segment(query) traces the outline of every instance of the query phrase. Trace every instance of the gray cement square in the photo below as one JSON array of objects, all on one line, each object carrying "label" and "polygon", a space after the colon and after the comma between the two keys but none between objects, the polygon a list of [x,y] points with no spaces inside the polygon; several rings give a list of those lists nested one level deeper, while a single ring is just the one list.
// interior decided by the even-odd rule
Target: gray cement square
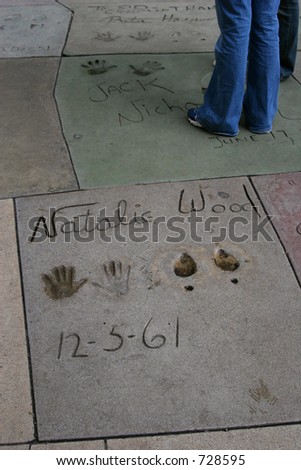
[{"label": "gray cement square", "polygon": [[71,12],[63,6],[58,4],[42,5],[34,5],[28,6],[0,6],[0,32],[1,34],[0,57],[5,58],[28,57],[51,56],[60,56],[65,42],[71,17]]},{"label": "gray cement square", "polygon": [[301,425],[290,425],[288,426],[278,426],[261,428],[199,433],[165,436],[116,439],[108,441],[108,450],[128,450],[132,449],[141,450],[200,450],[232,449],[253,450],[300,450],[301,430]]},{"label": "gray cement square", "polygon": [[85,439],[238,427],[300,421],[301,376],[300,371],[301,337],[300,290],[285,254],[257,199],[247,178],[237,178],[102,189],[19,199],[16,204],[32,367],[39,440]]},{"label": "gray cement square", "polygon": [[[297,55],[296,65],[295,67],[294,74],[293,74],[296,79],[301,83],[301,55],[300,50]],[[301,40],[299,42],[301,45]]]},{"label": "gray cement square", "polygon": [[23,306],[20,282],[18,255],[15,227],[15,214],[12,200],[1,200],[0,205],[0,326],[0,415],[0,443],[22,443],[33,439],[33,420],[27,351]]},{"label": "gray cement square", "polygon": [[284,173],[286,174],[260,176],[252,178],[256,188],[265,207],[268,212],[273,218],[273,223],[282,241],[289,256],[301,283],[301,207],[300,203],[301,199],[301,173]]},{"label": "gray cement square", "polygon": [[248,130],[242,120],[239,134],[235,139],[215,136],[190,125],[187,120],[187,110],[203,102],[202,90],[208,82],[208,75],[212,70],[213,54],[182,54],[136,55],[110,55],[63,58],[55,93],[64,130],[81,187],[92,188],[101,186],[177,180],[275,173],[301,170],[300,149],[301,145],[300,122],[301,85],[293,79],[281,84],[279,100],[279,110],[274,123],[273,132],[267,135],[255,135]]},{"label": "gray cement square", "polygon": [[70,55],[129,53],[168,53],[213,51],[219,32],[217,23],[214,0],[202,0],[201,5],[197,2],[175,2],[169,1],[137,3],[103,2],[78,3],[74,2],[69,3],[74,12],[74,16],[64,53]]},{"label": "gray cement square", "polygon": [[0,0],[0,6],[32,6],[56,4],[56,0]]},{"label": "gray cement square", "polygon": [[100,440],[94,440],[92,441],[79,441],[63,442],[55,443],[39,444],[35,444],[31,446],[31,450],[105,450],[104,441]]},{"label": "gray cement square", "polygon": [[0,136],[1,142],[0,165],[0,197],[33,194],[71,189],[76,189],[77,185],[67,148],[62,134],[57,111],[53,96],[53,90],[59,63],[59,59],[41,58],[37,59],[22,59],[12,60],[4,59],[0,61],[0,85],[2,92],[0,112],[1,125]]}]

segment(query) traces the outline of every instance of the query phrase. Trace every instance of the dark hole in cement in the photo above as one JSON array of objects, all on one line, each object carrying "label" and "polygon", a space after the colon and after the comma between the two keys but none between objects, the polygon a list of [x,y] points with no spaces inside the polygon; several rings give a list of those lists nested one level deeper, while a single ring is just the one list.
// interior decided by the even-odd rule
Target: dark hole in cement
[{"label": "dark hole in cement", "polygon": [[188,291],[193,291],[194,290],[194,286],[188,285],[183,288]]},{"label": "dark hole in cement", "polygon": [[231,279],[231,282],[234,284],[238,284],[238,282],[239,282],[237,278],[233,278],[235,279]]},{"label": "dark hole in cement", "polygon": [[197,269],[197,266],[195,262],[191,256],[187,253],[183,253],[178,260],[176,260],[174,267],[174,272],[177,276],[182,277],[187,277],[191,276],[196,273]]},{"label": "dark hole in cement", "polygon": [[225,271],[235,271],[240,265],[239,261],[232,255],[224,250],[222,249],[218,249],[215,254],[214,257],[215,264],[220,268]]}]

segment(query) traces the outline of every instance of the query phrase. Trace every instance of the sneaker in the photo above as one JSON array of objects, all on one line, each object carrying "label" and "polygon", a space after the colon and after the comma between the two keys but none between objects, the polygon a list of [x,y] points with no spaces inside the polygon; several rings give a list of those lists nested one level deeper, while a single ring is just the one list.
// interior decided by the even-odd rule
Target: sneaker
[{"label": "sneaker", "polygon": [[201,123],[197,121],[197,114],[198,108],[191,108],[193,109],[189,109],[187,115],[189,123],[197,127],[203,128],[202,124]]},{"label": "sneaker", "polygon": [[254,134],[267,134],[271,132],[272,130],[272,128],[270,128],[266,130],[253,130],[250,128],[249,127],[250,132],[252,132]]},{"label": "sneaker", "polygon": [[207,128],[200,122],[198,120],[198,108],[193,108],[188,110],[187,115],[187,116],[189,123],[196,127],[197,127],[201,128],[210,133],[215,135],[219,135],[229,137],[234,137],[239,133],[237,132],[232,134],[228,133],[218,132],[220,131],[214,131]]}]

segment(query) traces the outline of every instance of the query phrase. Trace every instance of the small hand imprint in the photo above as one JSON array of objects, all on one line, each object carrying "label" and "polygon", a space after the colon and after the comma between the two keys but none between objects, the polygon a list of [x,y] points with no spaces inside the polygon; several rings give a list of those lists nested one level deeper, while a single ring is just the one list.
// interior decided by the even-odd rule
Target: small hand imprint
[{"label": "small hand imprint", "polygon": [[87,72],[92,75],[98,74],[102,74],[107,72],[111,69],[117,67],[116,65],[106,65],[106,60],[102,60],[101,62],[97,59],[94,61],[88,61],[87,64],[81,64],[82,67],[87,69]]},{"label": "small hand imprint", "polygon": [[102,270],[101,277],[101,284],[93,283],[97,286],[107,290],[118,297],[124,295],[128,292],[129,286],[130,265],[124,265],[119,261],[111,261],[102,265],[101,270]]},{"label": "small hand imprint", "polygon": [[161,70],[163,70],[165,69],[160,63],[155,61],[156,62],[147,61],[140,67],[139,68],[132,65],[129,66],[133,69],[133,73],[142,76],[146,76]]},{"label": "small hand imprint", "polygon": [[153,37],[155,37],[155,35],[150,32],[146,31],[142,32],[138,32],[136,36],[132,35],[129,35],[129,37],[139,41],[144,41],[148,40]]},{"label": "small hand imprint", "polygon": [[87,281],[87,279],[83,279],[79,281],[74,281],[75,273],[75,267],[67,267],[63,266],[56,267],[52,269],[51,274],[43,274],[41,279],[45,282],[45,287],[44,289],[47,296],[54,300],[62,299],[64,298],[73,296]]},{"label": "small hand imprint", "polygon": [[265,401],[267,403],[271,405],[275,405],[277,401],[277,397],[273,396],[266,385],[264,384],[263,380],[260,380],[260,386],[254,389],[249,389],[249,393],[252,399],[258,403],[261,403],[261,401]]},{"label": "small hand imprint", "polygon": [[31,30],[37,27],[42,28],[44,27],[47,20],[47,17],[45,15],[41,15],[32,19],[32,24],[31,22],[30,28]]},{"label": "small hand imprint", "polygon": [[252,403],[249,403],[249,409],[251,414],[255,414],[259,413],[264,414],[268,414],[270,411],[270,406],[274,406],[277,402],[277,397],[273,395],[263,381],[264,380],[260,380],[260,386],[253,389],[249,389],[249,394],[252,399]]},{"label": "small hand imprint", "polygon": [[94,39],[100,40],[106,42],[112,42],[121,37],[121,36],[114,35],[110,32],[105,32],[107,33],[98,33],[96,37]]}]

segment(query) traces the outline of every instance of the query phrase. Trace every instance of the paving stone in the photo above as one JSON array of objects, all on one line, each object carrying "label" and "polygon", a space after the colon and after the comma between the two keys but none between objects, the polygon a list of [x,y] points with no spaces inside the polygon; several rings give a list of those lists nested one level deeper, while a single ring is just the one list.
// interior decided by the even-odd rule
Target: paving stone
[{"label": "paving stone", "polygon": [[39,5],[43,5],[56,4],[56,0],[0,0],[0,6],[31,6],[35,5],[35,6]]},{"label": "paving stone", "polygon": [[[301,380],[299,375],[301,346],[300,289],[283,250],[272,228],[267,225],[265,237],[257,231],[258,224],[265,226],[264,214],[247,178],[237,178],[102,189],[19,199],[17,205],[19,234],[39,439],[43,441],[137,435],[226,428],[300,421]],[[203,217],[196,234],[204,236],[202,241],[189,234],[188,215]],[[228,239],[222,227],[230,227]],[[170,221],[163,225],[162,216]],[[235,238],[244,236],[244,243]]]},{"label": "paving stone", "polygon": [[211,135],[188,124],[186,116],[187,109],[201,103],[203,82],[212,69],[213,54],[167,54],[155,55],[116,55],[68,58],[63,59],[56,89],[56,95],[65,133],[82,189],[101,186],[189,179],[272,173],[301,170],[300,151],[301,142],[300,119],[301,86],[293,79],[281,85],[279,108],[272,133],[265,135],[256,135],[249,132],[242,122],[240,135],[235,138],[225,138]]},{"label": "paving stone", "polygon": [[111,53],[188,52],[213,51],[218,35],[218,31],[214,0],[203,0],[201,5],[197,2],[173,2],[169,1],[159,2],[133,2],[129,4],[117,2],[100,2],[88,4],[71,3],[74,13],[74,17],[64,53],[68,55]]},{"label": "paving stone", "polygon": [[41,59],[24,59],[12,60],[4,59],[0,61],[0,83],[2,94],[0,113],[0,117],[2,124],[0,132],[1,145],[0,168],[0,196],[32,194],[67,189],[73,189],[77,187],[73,170],[65,142],[63,138],[56,108],[53,98],[53,89],[58,67],[59,59],[39,58]]},{"label": "paving stone", "polygon": [[269,214],[274,216],[273,222],[289,256],[298,276],[301,282],[301,252],[300,248],[301,240],[301,207],[300,203],[301,197],[301,173],[290,173],[292,174],[271,175],[254,177],[253,181]]},{"label": "paving stone", "polygon": [[108,440],[108,450],[128,450],[132,449],[147,450],[194,450],[201,449],[205,450],[230,449],[257,450],[287,450],[300,450],[301,428],[300,424],[287,426],[271,427],[251,429],[214,432],[210,432],[154,437],[131,438]]},{"label": "paving stone", "polygon": [[65,442],[55,443],[39,444],[35,444],[31,446],[31,450],[104,450],[105,448],[103,440],[94,440],[92,441],[81,441]]},{"label": "paving stone", "polygon": [[2,6],[0,9],[0,30],[1,36],[0,57],[6,58],[25,57],[48,56],[60,56],[65,42],[71,18],[71,12],[63,6],[58,4],[50,5],[33,5],[29,6]]},{"label": "paving stone", "polygon": [[0,371],[0,414],[1,418],[0,429],[0,443],[21,442],[33,439],[33,424],[29,377],[26,340],[25,335],[24,318],[19,271],[13,202],[12,200],[0,201],[0,319],[1,323],[0,332]]},{"label": "paving stone", "polygon": [[0,447],[0,451],[3,450],[9,450],[13,451],[18,450],[29,450],[30,446],[29,444],[25,445],[8,445],[2,446]]},{"label": "paving stone", "polygon": [[[294,74],[293,74],[296,79],[301,83],[301,56],[300,52],[298,52]],[[301,40],[299,42],[301,45]],[[301,31],[301,28],[300,29]]]},{"label": "paving stone", "polygon": [[168,436],[120,439],[108,440],[108,450],[143,449],[169,450],[177,449],[181,450],[208,449],[245,449],[262,450],[283,449],[287,450],[292,449],[299,449],[300,445],[300,436],[301,430],[300,426],[294,426],[271,427],[235,431],[202,433]]}]

